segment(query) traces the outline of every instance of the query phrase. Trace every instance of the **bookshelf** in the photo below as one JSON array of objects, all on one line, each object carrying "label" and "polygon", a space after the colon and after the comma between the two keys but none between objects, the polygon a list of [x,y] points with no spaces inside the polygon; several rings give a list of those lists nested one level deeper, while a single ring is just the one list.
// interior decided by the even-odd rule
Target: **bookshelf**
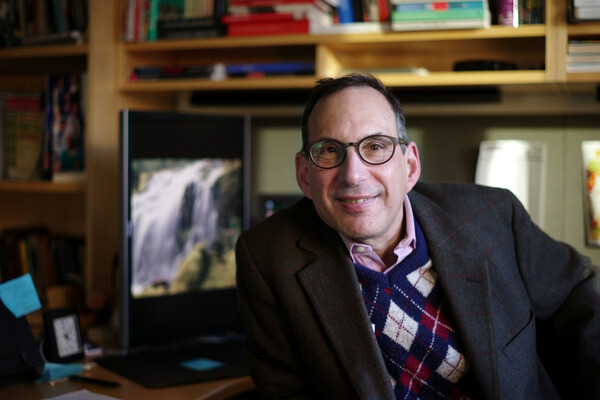
[{"label": "bookshelf", "polygon": [[[425,67],[430,73],[425,76],[393,71],[379,74],[386,84],[394,86],[433,86],[544,83],[550,80],[542,66],[546,63],[545,25],[531,25],[518,28],[494,26],[489,29],[442,31],[375,33],[348,35],[288,35],[273,37],[221,38],[198,40],[186,40],[145,43],[121,43],[119,51],[119,90],[125,93],[183,90],[282,89],[310,88],[316,79],[327,76],[338,76],[346,70],[369,69],[376,71],[383,68],[414,67]],[[304,77],[272,77],[260,79],[246,79],[234,78],[221,81],[212,81],[208,79],[193,79],[161,81],[130,81],[129,77],[134,67],[143,66],[191,65],[195,63],[264,62],[281,60],[310,61],[315,63],[316,76]],[[513,62],[523,68],[515,71],[453,72],[454,63],[463,60],[491,59]]]},{"label": "bookshelf", "polygon": [[[53,232],[85,236],[85,205],[86,183],[55,184],[47,181],[25,182],[0,180],[0,229],[11,226],[44,224]],[[0,91],[25,92],[43,92],[45,87],[45,78],[48,73],[60,72],[69,73],[86,71],[87,65],[88,45],[58,45],[32,46],[0,49]]]},{"label": "bookshelf", "polygon": [[[584,106],[572,101],[568,94],[574,92],[594,93],[600,82],[600,74],[566,74],[566,46],[570,36],[600,37],[600,23],[569,25],[566,21],[566,7],[562,2],[546,1],[546,24],[511,27],[493,26],[489,29],[357,34],[300,35],[156,41],[152,43],[124,43],[119,40],[121,0],[110,0],[105,2],[89,1],[90,21],[87,44],[76,46],[44,46],[0,50],[0,90],[40,90],[43,86],[43,75],[49,71],[88,71],[88,91],[86,153],[87,159],[87,182],[82,185],[66,186],[49,183],[0,183],[0,226],[21,219],[26,222],[36,218],[57,228],[61,227],[84,234],[87,242],[87,287],[89,296],[95,291],[107,291],[114,287],[110,279],[115,255],[118,251],[117,226],[119,212],[117,201],[118,187],[117,160],[119,125],[118,114],[121,109],[178,110],[182,95],[192,90],[199,91],[290,90],[311,88],[316,78],[339,75],[346,69],[376,69],[403,66],[423,66],[431,72],[426,76],[389,72],[379,74],[386,85],[408,88],[469,87],[494,86],[509,91],[518,102],[508,106],[508,112],[517,114],[557,112],[588,115],[600,113],[600,103],[586,100]],[[228,79],[222,82],[197,79],[133,82],[128,79],[134,66],[165,65],[182,65],[211,62],[249,62],[290,60],[314,61],[316,70],[315,76]],[[476,58],[490,58],[514,62],[527,69],[511,71],[453,71],[454,62]],[[467,109],[424,107],[423,116],[438,113],[488,115],[502,113],[501,106],[485,104]],[[559,98],[550,109],[540,104],[549,98]],[[71,210],[71,215],[65,215],[64,209]]]}]

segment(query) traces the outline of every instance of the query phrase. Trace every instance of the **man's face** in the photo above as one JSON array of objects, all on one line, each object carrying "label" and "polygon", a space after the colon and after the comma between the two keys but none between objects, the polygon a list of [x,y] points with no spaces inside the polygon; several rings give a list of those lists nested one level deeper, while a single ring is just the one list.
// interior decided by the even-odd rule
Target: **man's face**
[{"label": "man's face", "polygon": [[[305,195],[312,200],[317,212],[325,223],[347,237],[380,249],[396,244],[400,236],[403,217],[403,203],[406,195],[417,182],[420,172],[420,166],[417,149],[415,143],[409,143],[404,155],[399,144],[391,160],[381,165],[369,165],[362,161],[353,146],[348,147],[345,161],[334,169],[322,169],[313,164],[308,157],[300,153],[296,155],[296,169],[298,184]],[[367,136],[379,134],[397,137],[398,133],[393,110],[383,95],[371,88],[347,88],[320,100],[315,106],[308,122],[309,134],[308,141],[309,145],[320,139],[335,139],[343,143],[350,142],[357,142]]]}]

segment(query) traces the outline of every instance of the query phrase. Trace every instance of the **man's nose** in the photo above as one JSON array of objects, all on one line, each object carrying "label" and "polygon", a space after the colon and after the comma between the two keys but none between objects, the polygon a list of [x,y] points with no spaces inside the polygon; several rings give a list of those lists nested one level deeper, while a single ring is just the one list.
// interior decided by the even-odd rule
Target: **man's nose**
[{"label": "man's nose", "polygon": [[360,182],[365,178],[368,173],[368,169],[369,165],[365,163],[359,155],[356,149],[355,145],[351,145],[346,148],[346,157],[343,163],[338,167],[342,170],[340,172],[345,182],[350,185],[354,185]]}]

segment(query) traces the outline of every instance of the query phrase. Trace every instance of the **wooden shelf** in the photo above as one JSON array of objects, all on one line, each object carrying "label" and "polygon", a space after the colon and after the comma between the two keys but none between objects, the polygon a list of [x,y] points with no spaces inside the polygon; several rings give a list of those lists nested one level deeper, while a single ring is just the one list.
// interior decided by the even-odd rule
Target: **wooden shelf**
[{"label": "wooden shelf", "polygon": [[[517,28],[497,26],[485,29],[354,34],[296,35],[198,39],[158,41],[149,43],[120,43],[119,90],[124,93],[161,92],[195,90],[293,89],[312,88],[316,79],[327,76],[337,76],[348,70],[372,70],[376,75],[378,69],[384,67],[424,67],[432,73],[426,75],[388,74],[380,75],[386,84],[397,86],[434,86],[543,83],[547,81],[544,70],[528,70],[545,64],[545,25],[528,25]],[[129,77],[135,67],[145,66],[209,64],[215,62],[228,63],[282,61],[311,61],[315,63],[316,76],[231,79],[212,81],[207,79],[163,80],[131,82]],[[455,62],[469,60],[496,59],[522,64],[519,71],[453,72]]]},{"label": "wooden shelf", "polygon": [[120,89],[125,93],[164,92],[195,90],[239,90],[262,89],[266,90],[271,89],[299,89],[310,88],[314,85],[316,78],[312,76],[304,77],[277,77],[255,78],[234,78],[223,81],[213,81],[206,79],[189,79],[146,81],[142,82],[132,82],[122,85]]},{"label": "wooden shelf", "polygon": [[28,59],[35,58],[60,58],[76,56],[86,56],[88,52],[88,48],[87,44],[81,44],[79,45],[56,45],[24,46],[12,48],[8,48],[0,49],[0,60]]},{"label": "wooden shelf", "polygon": [[567,28],[569,36],[588,35],[596,35],[600,36],[600,22],[586,22],[588,23],[569,24]]},{"label": "wooden shelf", "polygon": [[458,39],[467,40],[473,39],[496,38],[544,37],[546,33],[546,25],[524,25],[518,28],[499,26],[495,26],[485,29],[451,30],[418,31],[402,32],[347,34],[299,35],[262,36],[248,37],[225,37],[202,39],[162,40],[151,42],[128,43],[123,41],[121,45],[125,53],[135,53],[197,49],[263,47],[308,45],[342,43],[383,43],[408,41],[454,40]]},{"label": "wooden shelf", "polygon": [[63,194],[84,195],[86,187],[84,183],[55,183],[43,181],[31,181],[27,182],[7,181],[0,181],[0,194],[12,193],[13,194],[57,194],[59,195]]}]

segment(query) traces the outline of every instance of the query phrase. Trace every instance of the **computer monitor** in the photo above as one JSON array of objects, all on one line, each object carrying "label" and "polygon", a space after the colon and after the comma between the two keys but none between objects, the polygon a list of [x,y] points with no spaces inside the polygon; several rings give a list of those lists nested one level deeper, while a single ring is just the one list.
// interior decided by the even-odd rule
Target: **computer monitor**
[{"label": "computer monitor", "polygon": [[234,245],[239,234],[250,225],[249,186],[250,122],[248,116],[227,116],[124,110],[120,116],[120,181],[121,326],[121,342],[125,352],[150,346],[161,346],[202,337],[241,332],[236,299]]}]

